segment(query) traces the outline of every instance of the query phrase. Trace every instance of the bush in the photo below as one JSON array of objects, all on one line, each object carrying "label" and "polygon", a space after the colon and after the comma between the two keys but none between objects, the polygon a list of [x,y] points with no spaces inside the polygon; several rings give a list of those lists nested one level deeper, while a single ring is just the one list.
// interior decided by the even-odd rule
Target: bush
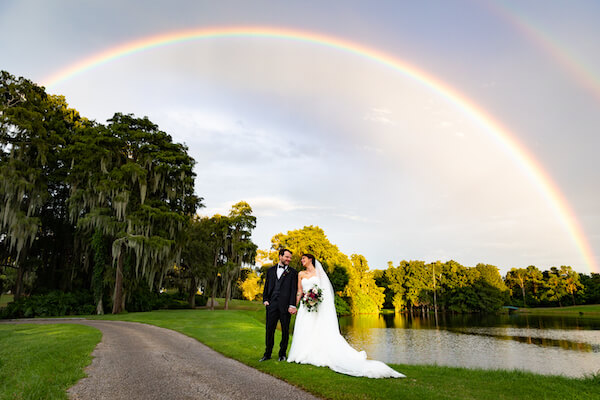
[{"label": "bush", "polygon": [[204,295],[200,295],[196,294],[195,297],[195,304],[197,307],[200,306],[206,306],[208,299],[208,297]]},{"label": "bush", "polygon": [[351,310],[349,304],[341,297],[336,294],[335,297],[335,304],[336,312],[338,316],[345,315],[349,315],[351,314]]},{"label": "bush", "polygon": [[87,291],[82,291],[65,293],[58,291],[54,291],[49,293],[25,297],[8,304],[1,312],[0,318],[23,318],[44,317],[74,315],[88,315],[94,313],[95,307],[91,292]]},{"label": "bush", "polygon": [[142,312],[149,311],[160,308],[160,304],[159,293],[151,291],[146,284],[140,284],[132,290],[130,294],[127,296],[127,300],[125,304],[125,309],[129,312]]},{"label": "bush", "polygon": [[[187,294],[179,292],[171,293],[163,292],[158,297],[158,304],[157,308],[168,309],[186,309],[190,308],[187,298]],[[195,306],[206,306],[208,299],[205,295],[201,295],[195,294]]]}]

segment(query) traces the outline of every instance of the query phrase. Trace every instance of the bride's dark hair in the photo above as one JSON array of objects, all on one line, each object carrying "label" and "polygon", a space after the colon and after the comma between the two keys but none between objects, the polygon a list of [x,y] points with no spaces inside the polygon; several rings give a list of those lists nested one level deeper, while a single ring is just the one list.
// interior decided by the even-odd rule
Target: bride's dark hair
[{"label": "bride's dark hair", "polygon": [[310,259],[312,263],[313,266],[316,266],[316,260],[314,255],[307,253],[306,253],[302,255],[304,256],[302,257],[306,257]]}]

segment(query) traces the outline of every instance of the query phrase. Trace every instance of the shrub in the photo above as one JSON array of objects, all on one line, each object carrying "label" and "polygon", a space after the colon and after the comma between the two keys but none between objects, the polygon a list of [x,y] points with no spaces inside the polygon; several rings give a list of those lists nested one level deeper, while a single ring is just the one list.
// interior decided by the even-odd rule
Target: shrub
[{"label": "shrub", "polygon": [[95,307],[91,292],[87,291],[82,291],[65,293],[58,291],[54,291],[46,294],[33,295],[29,297],[24,297],[7,305],[2,311],[0,315],[1,318],[23,318],[44,317],[74,315],[84,315],[93,314]]},{"label": "shrub", "polygon": [[349,304],[341,297],[336,294],[335,297],[335,304],[336,312],[338,316],[343,315],[349,315],[351,314],[351,310]]}]

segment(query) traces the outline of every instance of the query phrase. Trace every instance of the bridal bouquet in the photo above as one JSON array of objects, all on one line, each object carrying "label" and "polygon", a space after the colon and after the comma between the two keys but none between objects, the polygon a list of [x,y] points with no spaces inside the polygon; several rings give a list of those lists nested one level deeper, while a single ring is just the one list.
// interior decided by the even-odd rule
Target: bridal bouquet
[{"label": "bridal bouquet", "polygon": [[301,300],[306,307],[309,312],[316,311],[318,305],[322,300],[323,296],[322,295],[322,289],[315,285],[312,288],[304,292],[303,296]]}]

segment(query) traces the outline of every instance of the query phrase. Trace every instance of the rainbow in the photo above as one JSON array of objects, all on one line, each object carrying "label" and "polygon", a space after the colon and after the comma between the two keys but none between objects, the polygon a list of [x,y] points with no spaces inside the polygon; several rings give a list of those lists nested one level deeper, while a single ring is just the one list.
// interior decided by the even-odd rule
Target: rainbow
[{"label": "rainbow", "polygon": [[447,100],[484,128],[515,160],[526,172],[549,203],[575,244],[591,272],[600,272],[593,253],[580,224],[563,194],[535,158],[520,144],[512,133],[483,109],[453,88],[425,72],[390,55],[356,43],[325,35],[281,28],[265,27],[213,27],[202,29],[179,31],[151,36],[128,42],[95,54],[68,66],[43,80],[44,86],[51,88],[75,76],[120,58],[144,51],[177,43],[222,38],[260,38],[286,40],[323,46],[365,58],[398,72],[418,82]]},{"label": "rainbow", "polygon": [[600,103],[600,79],[591,68],[587,66],[580,61],[555,39],[538,27],[531,21],[520,15],[516,11],[511,9],[505,4],[488,2],[486,5],[492,13],[511,26],[524,37],[533,43],[536,49],[540,49],[551,59],[562,68],[568,77],[574,80],[583,89],[587,91]]}]

